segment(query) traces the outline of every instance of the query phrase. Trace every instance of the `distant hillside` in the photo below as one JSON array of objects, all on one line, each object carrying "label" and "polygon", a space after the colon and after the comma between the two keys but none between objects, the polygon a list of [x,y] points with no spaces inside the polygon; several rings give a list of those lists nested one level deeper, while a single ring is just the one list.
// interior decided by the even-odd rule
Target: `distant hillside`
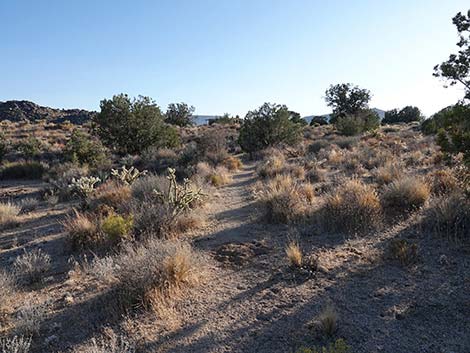
[{"label": "distant hillside", "polygon": [[[377,108],[372,108],[373,111],[377,113],[381,120],[383,119],[385,115],[385,111]],[[310,122],[314,116],[318,116],[316,115],[312,115],[303,117],[309,124]],[[329,119],[331,114],[324,114],[319,116],[325,117],[328,119]]]},{"label": "distant hillside", "polygon": [[7,120],[14,122],[25,121],[34,121],[44,119],[51,122],[60,123],[65,121],[69,121],[74,124],[82,124],[90,120],[96,113],[80,109],[58,109],[41,106],[29,101],[22,101],[10,100],[12,101],[0,102],[0,121]]}]

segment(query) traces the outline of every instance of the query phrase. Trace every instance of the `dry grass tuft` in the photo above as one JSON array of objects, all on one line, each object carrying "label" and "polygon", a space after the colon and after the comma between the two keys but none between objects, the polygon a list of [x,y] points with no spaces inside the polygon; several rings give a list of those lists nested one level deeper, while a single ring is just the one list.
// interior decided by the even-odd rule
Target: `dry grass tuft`
[{"label": "dry grass tuft", "polygon": [[392,258],[398,260],[402,265],[407,266],[416,262],[417,258],[417,251],[418,249],[416,243],[410,243],[403,239],[395,239],[390,243],[389,250],[390,254]]},{"label": "dry grass tuft", "polygon": [[303,262],[303,257],[302,252],[298,243],[294,241],[291,241],[287,246],[285,250],[288,261],[289,261],[290,266],[299,268],[302,266]]},{"label": "dry grass tuft", "polygon": [[29,353],[31,346],[31,338],[20,336],[14,336],[11,338],[0,338],[0,353]]},{"label": "dry grass tuft", "polygon": [[17,224],[18,222],[18,214],[20,213],[21,209],[17,206],[11,203],[0,203],[0,228],[5,228],[10,227]]},{"label": "dry grass tuft", "polygon": [[379,197],[373,188],[356,179],[349,180],[327,196],[324,209],[324,220],[325,224],[330,230],[348,233],[353,233],[375,229],[381,224],[381,209]]},{"label": "dry grass tuft", "polygon": [[230,171],[234,171],[239,170],[243,167],[241,160],[239,158],[232,156],[230,156],[224,160],[222,165]]},{"label": "dry grass tuft", "polygon": [[382,204],[384,209],[394,215],[406,213],[415,210],[424,205],[430,196],[430,188],[425,182],[415,177],[408,176],[397,180],[385,187],[382,197]]},{"label": "dry grass tuft", "polygon": [[45,253],[40,249],[35,249],[29,252],[26,252],[22,255],[18,256],[15,260],[13,264],[14,269],[15,273],[19,280],[25,284],[32,284],[37,283],[42,281],[45,273],[50,269],[51,265],[51,259],[49,255]]},{"label": "dry grass tuft", "polygon": [[432,173],[428,176],[428,182],[430,186],[432,194],[441,195],[449,193],[454,191],[458,189],[459,184],[458,180],[450,169],[442,169],[436,171]]},{"label": "dry grass tuft", "polygon": [[120,335],[115,334],[113,330],[111,332],[97,339],[96,338],[92,338],[89,343],[85,344],[78,348],[74,349],[73,353],[133,353],[136,351],[134,343],[130,341],[127,337]]},{"label": "dry grass tuft", "polygon": [[279,175],[266,183],[260,193],[260,202],[264,210],[267,220],[273,223],[288,223],[300,220],[308,215],[308,207],[313,199],[313,189],[302,183],[296,182],[291,175]]},{"label": "dry grass tuft", "polygon": [[454,240],[462,240],[466,241],[470,240],[470,201],[463,195],[459,191],[451,194],[443,196],[436,200],[427,212],[427,216],[425,222],[425,226],[431,229],[433,233]]},{"label": "dry grass tuft", "polygon": [[379,184],[388,184],[402,177],[403,173],[403,168],[400,163],[392,162],[388,161],[382,166],[376,169],[374,174],[376,179]]},{"label": "dry grass tuft", "polygon": [[159,301],[161,297],[171,297],[181,292],[181,290],[197,284],[204,275],[204,260],[201,254],[194,250],[188,243],[171,241],[163,241],[152,239],[139,246],[127,245],[122,253],[115,258],[117,271],[115,275],[124,300],[130,303],[140,303],[147,307],[152,305],[153,300]]},{"label": "dry grass tuft", "polygon": [[14,275],[4,271],[0,270],[0,311],[4,310],[9,304],[14,297],[17,290],[17,286],[16,279]]},{"label": "dry grass tuft", "polygon": [[258,167],[257,170],[258,175],[262,178],[272,178],[278,175],[283,173],[284,169],[286,163],[285,158],[282,154],[277,153],[267,157]]},{"label": "dry grass tuft", "polygon": [[90,216],[81,213],[75,212],[75,216],[67,219],[62,223],[67,234],[72,244],[73,248],[77,249],[81,249],[92,248],[96,246],[100,243],[102,239],[100,236],[97,224],[92,220]]},{"label": "dry grass tuft", "polygon": [[338,315],[336,310],[333,305],[329,302],[323,309],[319,315],[318,320],[320,329],[325,335],[329,336],[333,336],[337,329]]},{"label": "dry grass tuft", "polygon": [[42,322],[44,321],[47,315],[48,307],[49,307],[48,303],[35,303],[31,301],[27,301],[18,311],[16,320],[15,324],[15,328],[16,332],[20,335],[29,336],[38,334],[40,330]]}]

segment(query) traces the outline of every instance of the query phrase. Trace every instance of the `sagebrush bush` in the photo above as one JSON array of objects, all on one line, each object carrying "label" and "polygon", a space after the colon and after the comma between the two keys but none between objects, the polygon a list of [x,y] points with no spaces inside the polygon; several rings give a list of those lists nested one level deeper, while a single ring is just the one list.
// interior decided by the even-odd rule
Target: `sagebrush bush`
[{"label": "sagebrush bush", "polygon": [[14,262],[13,265],[16,275],[20,281],[26,284],[31,284],[36,283],[42,281],[45,273],[50,269],[51,265],[51,259],[49,255],[40,249],[35,249],[25,253],[17,257]]},{"label": "sagebrush bush", "polygon": [[430,190],[428,185],[419,178],[409,176],[397,180],[386,186],[381,196],[381,200],[384,210],[392,214],[405,214],[416,209],[424,205],[424,203],[430,198]]},{"label": "sagebrush bush", "polygon": [[403,167],[400,163],[388,161],[382,166],[374,170],[374,174],[376,179],[379,184],[388,184],[395,180],[399,179],[403,174]]},{"label": "sagebrush bush", "polygon": [[4,309],[13,298],[17,290],[17,282],[16,277],[12,274],[2,270],[0,270],[0,313]]},{"label": "sagebrush bush", "polygon": [[328,229],[348,233],[353,233],[375,229],[381,224],[381,207],[379,198],[377,193],[372,187],[367,185],[356,179],[351,179],[342,184],[335,190],[327,196],[325,202],[323,220]]},{"label": "sagebrush bush", "polygon": [[49,304],[48,302],[38,303],[32,301],[28,301],[18,310],[15,325],[15,330],[17,334],[26,336],[37,335],[40,331],[42,322],[44,321],[47,315]]},{"label": "sagebrush bush", "polygon": [[330,145],[330,142],[322,139],[312,142],[308,147],[307,150],[309,153],[316,154],[322,149],[325,148]]},{"label": "sagebrush bush", "polygon": [[161,296],[171,295],[198,283],[204,273],[204,258],[187,243],[152,239],[141,245],[127,245],[116,259],[116,276],[119,288],[124,300],[130,303],[141,303],[145,305],[152,305],[152,301],[157,299]]},{"label": "sagebrush bush", "polygon": [[136,351],[135,344],[126,337],[122,335],[118,335],[113,332],[97,339],[93,338],[87,343],[73,350],[73,353],[133,353]]},{"label": "sagebrush bush", "polygon": [[46,170],[46,165],[42,163],[35,161],[19,161],[17,162],[7,163],[3,165],[0,169],[0,179],[41,179]]},{"label": "sagebrush bush", "polygon": [[131,188],[126,185],[120,185],[115,182],[107,182],[107,183],[100,185],[96,190],[92,197],[88,201],[92,209],[96,209],[104,205],[112,208],[116,210],[125,209],[127,208],[132,197]]},{"label": "sagebrush bush", "polygon": [[348,136],[358,135],[358,134],[376,129],[380,126],[380,119],[376,113],[370,110],[366,110],[355,115],[351,115],[342,117],[338,117],[335,123],[334,122],[335,127],[340,134]]},{"label": "sagebrush bush", "polygon": [[9,227],[17,224],[18,222],[18,216],[21,210],[19,207],[13,204],[8,202],[9,203],[0,203],[0,229],[3,228]]},{"label": "sagebrush bush", "polygon": [[164,176],[150,174],[144,177],[139,179],[131,185],[131,193],[134,198],[140,201],[151,200],[155,200],[156,196],[153,190],[164,190],[168,189],[170,181]]},{"label": "sagebrush bush", "polygon": [[446,194],[454,191],[458,189],[459,185],[459,181],[450,169],[441,169],[435,171],[428,176],[427,180],[430,186],[431,192],[438,195]]},{"label": "sagebrush bush", "polygon": [[286,163],[285,158],[281,153],[276,153],[272,155],[265,158],[257,168],[258,175],[262,178],[271,178],[284,172],[284,168]]}]

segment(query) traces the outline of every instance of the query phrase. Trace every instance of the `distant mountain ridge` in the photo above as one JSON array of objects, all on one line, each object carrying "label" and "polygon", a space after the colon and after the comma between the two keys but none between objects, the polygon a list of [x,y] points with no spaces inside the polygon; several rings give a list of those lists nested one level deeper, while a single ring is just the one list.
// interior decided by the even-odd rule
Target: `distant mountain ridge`
[{"label": "distant mountain ridge", "polygon": [[32,102],[24,100],[11,100],[4,102],[0,102],[0,121],[7,120],[14,122],[27,121],[33,122],[39,120],[45,120],[56,123],[60,123],[65,121],[69,121],[74,124],[83,124],[90,120],[96,113],[96,112],[79,109],[58,109],[41,106]]}]

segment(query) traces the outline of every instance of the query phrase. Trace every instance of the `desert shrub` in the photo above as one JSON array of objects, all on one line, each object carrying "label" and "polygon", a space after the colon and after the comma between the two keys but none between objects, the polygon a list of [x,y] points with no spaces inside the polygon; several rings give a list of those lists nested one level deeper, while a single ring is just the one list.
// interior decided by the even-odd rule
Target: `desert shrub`
[{"label": "desert shrub", "polygon": [[380,119],[376,113],[370,110],[366,110],[361,112],[356,115],[348,115],[343,117],[339,117],[334,124],[338,132],[343,135],[350,136],[357,135],[361,133],[373,130],[379,127],[380,123]]},{"label": "desert shrub", "polygon": [[429,175],[428,174],[427,180],[430,186],[431,192],[438,195],[446,194],[456,190],[459,186],[459,182],[457,178],[454,174],[451,169],[441,169],[435,171]]},{"label": "desert shrub", "polygon": [[299,221],[308,215],[308,207],[313,200],[312,189],[303,186],[304,184],[297,182],[289,175],[280,175],[268,181],[258,195],[261,207],[263,208],[266,219],[270,222],[275,223],[289,223]]},{"label": "desert shrub", "polygon": [[86,164],[92,167],[96,167],[101,165],[107,160],[107,152],[101,142],[88,134],[77,129],[73,131],[73,132],[64,149],[64,154],[67,160],[71,161],[73,163]]},{"label": "desert shrub", "polygon": [[325,203],[323,220],[328,229],[335,231],[340,231],[348,233],[352,233],[370,230],[377,228],[381,222],[381,207],[379,198],[376,192],[372,187],[367,185],[356,179],[351,179],[341,185],[326,197]]},{"label": "desert shrub", "polygon": [[311,120],[309,125],[312,126],[317,126],[326,125],[328,124],[328,120],[327,117],[323,116],[313,116]]},{"label": "desert shrub", "polygon": [[124,185],[120,185],[114,182],[107,182],[107,183],[100,185],[89,199],[88,203],[92,210],[96,210],[101,208],[105,206],[109,207],[115,210],[127,209],[132,197],[131,190],[129,186]]},{"label": "desert shrub", "polygon": [[92,248],[99,244],[102,240],[100,236],[98,227],[95,220],[90,217],[92,216],[76,212],[73,217],[69,217],[62,223],[72,245],[73,249],[81,249]]},{"label": "desert shrub", "polygon": [[51,265],[51,259],[49,255],[45,253],[40,249],[34,249],[19,256],[14,260],[13,267],[17,277],[22,283],[27,284],[33,284],[42,281],[45,273],[50,269]]},{"label": "desert shrub", "polygon": [[382,205],[385,211],[396,215],[412,211],[422,206],[429,199],[430,193],[429,186],[419,178],[409,176],[399,179],[398,179],[385,187],[381,197]]},{"label": "desert shrub", "polygon": [[227,184],[231,181],[231,178],[226,168],[224,167],[219,166],[219,167],[214,168],[208,179],[209,181],[213,186],[218,187]]},{"label": "desert shrub", "polygon": [[234,171],[238,170],[242,168],[242,163],[240,159],[236,157],[230,156],[223,160],[223,166],[227,168],[230,171]]},{"label": "desert shrub", "polygon": [[49,305],[48,302],[40,303],[36,303],[32,301],[28,301],[18,310],[15,324],[16,324],[15,330],[17,334],[27,336],[36,335],[39,333],[42,323],[45,319],[47,315],[47,310]]},{"label": "desert shrub", "polygon": [[0,353],[29,353],[31,346],[31,337],[17,336],[13,336],[11,339],[6,337],[0,338]]},{"label": "desert shrub", "polygon": [[388,184],[395,180],[399,179],[403,174],[403,166],[399,163],[395,162],[387,161],[384,165],[379,167],[374,170],[374,174],[375,178],[379,184]]},{"label": "desert shrub", "polygon": [[42,145],[40,140],[33,136],[29,136],[26,140],[19,143],[16,147],[17,151],[21,153],[24,157],[29,159],[37,156],[40,154]]},{"label": "desert shrub", "polygon": [[424,118],[419,108],[411,106],[406,106],[400,110],[394,109],[386,112],[383,121],[382,119],[382,124],[410,123],[415,121],[419,122]]},{"label": "desert shrub", "polygon": [[101,229],[106,236],[113,242],[118,242],[124,239],[129,239],[130,234],[133,227],[133,217],[131,216],[124,217],[120,215],[111,214],[104,219],[101,224]]},{"label": "desert shrub", "polygon": [[127,245],[120,255],[116,257],[116,276],[119,288],[124,300],[130,303],[142,303],[146,305],[152,305],[153,300],[157,300],[162,296],[167,296],[198,283],[204,271],[203,257],[186,243],[170,241],[161,241],[153,239],[139,246]]},{"label": "desert shrub", "polygon": [[470,200],[458,191],[448,195],[442,196],[434,201],[427,213],[425,223],[426,228],[430,229],[434,233],[441,236],[445,236],[450,239],[455,240],[461,240],[468,241],[470,232]]},{"label": "desert shrub", "polygon": [[413,263],[417,260],[417,246],[415,243],[411,243],[403,239],[393,239],[389,246],[389,251],[391,258],[399,261],[402,265],[407,266]]},{"label": "desert shrub", "polygon": [[318,140],[316,140],[309,145],[307,150],[309,153],[316,154],[322,149],[325,148],[330,145],[330,142],[322,139]]},{"label": "desert shrub", "polygon": [[7,163],[2,166],[0,170],[0,179],[41,179],[46,170],[46,165],[42,163],[35,161],[19,161],[17,162]]},{"label": "desert shrub", "polygon": [[317,348],[300,348],[300,349],[295,352],[297,353],[350,353],[351,351],[350,347],[349,347],[343,339],[337,339],[336,341],[332,343],[325,347]]},{"label": "desert shrub", "polygon": [[21,209],[17,206],[13,204],[8,202],[9,203],[0,203],[0,229],[3,228],[9,227],[17,224],[18,222],[18,213],[19,215]]},{"label": "desert shrub", "polygon": [[14,298],[11,298],[15,295],[17,288],[17,281],[14,275],[10,273],[0,270],[0,311],[5,308],[8,302]]},{"label": "desert shrub", "polygon": [[148,97],[142,97],[132,100],[125,94],[114,95],[110,100],[102,100],[100,104],[101,111],[94,118],[95,128],[96,132],[104,143],[111,148],[123,153],[139,153],[151,146],[162,147],[173,147],[179,144],[179,138],[175,129],[165,124],[163,120],[163,116],[160,109],[153,100]]},{"label": "desert shrub", "polygon": [[229,157],[228,152],[228,135],[227,131],[223,129],[212,128],[202,133],[203,134],[196,139],[199,156],[198,160],[206,161],[210,163],[214,166],[220,165],[223,161]]},{"label": "desert shrub", "polygon": [[279,153],[274,153],[263,160],[261,164],[257,167],[257,171],[258,175],[262,178],[271,178],[275,176],[283,173],[286,162],[284,155],[278,152]]},{"label": "desert shrub", "polygon": [[3,133],[0,133],[0,163],[3,160],[7,152],[7,142],[5,137]]},{"label": "desert shrub", "polygon": [[111,333],[107,333],[107,335],[97,339],[93,338],[87,343],[74,350],[73,353],[133,353],[136,351],[135,344],[126,337],[122,335],[118,335],[111,331]]},{"label": "desert shrub", "polygon": [[154,190],[165,190],[169,188],[170,182],[167,177],[163,176],[151,174],[139,179],[134,183],[132,184],[131,189],[132,197],[133,197],[140,201],[149,200],[155,200],[155,195]]},{"label": "desert shrub", "polygon": [[242,149],[246,152],[252,153],[277,144],[284,143],[290,145],[297,143],[301,136],[301,129],[302,125],[296,123],[291,120],[291,113],[286,106],[266,103],[257,110],[248,112],[241,126],[239,134],[239,143]]},{"label": "desert shrub", "polygon": [[28,197],[23,199],[19,202],[20,212],[22,214],[29,213],[35,210],[36,210],[40,203],[38,199],[30,197]]},{"label": "desert shrub", "polygon": [[173,149],[165,148],[161,148],[151,147],[142,152],[142,158],[145,168],[153,172],[160,173],[170,168],[175,168],[179,161],[177,153]]},{"label": "desert shrub", "polygon": [[338,138],[332,141],[333,142],[339,147],[342,149],[350,149],[355,145],[357,144],[359,140],[357,137],[353,136],[351,137],[344,137]]}]

